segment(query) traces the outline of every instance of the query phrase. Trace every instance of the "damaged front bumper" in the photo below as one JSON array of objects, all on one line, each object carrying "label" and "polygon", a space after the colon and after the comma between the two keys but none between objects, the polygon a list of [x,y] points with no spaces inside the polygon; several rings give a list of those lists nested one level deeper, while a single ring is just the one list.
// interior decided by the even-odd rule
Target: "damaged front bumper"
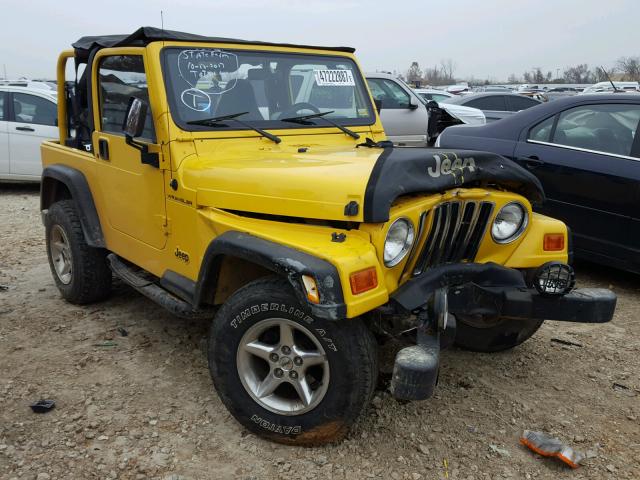
[{"label": "damaged front bumper", "polygon": [[576,289],[563,295],[544,295],[528,285],[523,272],[491,263],[485,264],[466,263],[445,265],[433,268],[406,283],[393,294],[392,299],[402,310],[416,314],[418,321],[417,345],[403,348],[396,357],[391,388],[397,398],[408,400],[420,400],[431,396],[437,382],[440,350],[454,341],[457,316],[496,318],[553,320],[588,323],[605,323],[612,319],[616,304],[616,295],[608,289]]}]

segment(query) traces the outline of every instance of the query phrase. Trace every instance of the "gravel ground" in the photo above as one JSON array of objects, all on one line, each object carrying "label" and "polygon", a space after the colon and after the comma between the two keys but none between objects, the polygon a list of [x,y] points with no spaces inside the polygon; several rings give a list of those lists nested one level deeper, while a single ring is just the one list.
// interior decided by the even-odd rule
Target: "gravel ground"
[{"label": "gravel ground", "polygon": [[[578,265],[579,285],[611,287],[620,298],[613,323],[597,326],[547,322],[531,340],[510,352],[488,355],[452,350],[443,353],[440,383],[435,399],[401,405],[383,390],[377,392],[371,408],[363,415],[346,440],[338,445],[307,449],[271,444],[248,433],[228,414],[213,389],[203,352],[207,323],[176,319],[123,284],[117,284],[110,301],[82,308],[65,303],[58,294],[49,271],[39,213],[37,187],[0,185],[0,286],[0,324],[0,478],[55,479],[123,478],[204,479],[337,478],[448,479],[640,479],[640,319],[640,277],[592,265]],[[571,470],[554,460],[541,458],[517,444],[523,429],[548,431],[588,454],[580,469]],[[55,399],[57,408],[44,415],[32,414],[28,404],[41,398]],[[553,339],[568,340],[577,346],[561,344]]]}]

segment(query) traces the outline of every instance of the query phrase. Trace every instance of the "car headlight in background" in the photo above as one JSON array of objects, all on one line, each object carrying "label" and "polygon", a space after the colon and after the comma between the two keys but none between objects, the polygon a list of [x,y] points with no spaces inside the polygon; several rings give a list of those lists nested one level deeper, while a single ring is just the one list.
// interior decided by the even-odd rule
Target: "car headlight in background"
[{"label": "car headlight in background", "polygon": [[410,250],[413,244],[414,238],[414,227],[410,220],[403,218],[399,218],[393,222],[388,231],[385,239],[383,256],[385,266],[392,267],[400,263]]},{"label": "car headlight in background", "polygon": [[506,205],[500,210],[496,216],[491,229],[492,238],[498,243],[508,243],[517,239],[524,231],[528,223],[528,213],[525,207],[520,202],[511,202]]}]

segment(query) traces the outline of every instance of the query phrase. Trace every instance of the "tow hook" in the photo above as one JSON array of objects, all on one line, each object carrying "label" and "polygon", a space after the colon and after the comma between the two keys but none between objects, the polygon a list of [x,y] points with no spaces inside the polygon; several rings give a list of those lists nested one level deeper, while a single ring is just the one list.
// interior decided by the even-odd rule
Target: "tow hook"
[{"label": "tow hook", "polygon": [[391,393],[396,399],[412,401],[428,399],[433,395],[438,379],[440,349],[449,347],[454,342],[456,325],[455,317],[448,312],[447,289],[439,289],[434,294],[431,301],[427,303],[427,308],[418,312],[417,344],[401,349],[396,355],[391,383]]}]

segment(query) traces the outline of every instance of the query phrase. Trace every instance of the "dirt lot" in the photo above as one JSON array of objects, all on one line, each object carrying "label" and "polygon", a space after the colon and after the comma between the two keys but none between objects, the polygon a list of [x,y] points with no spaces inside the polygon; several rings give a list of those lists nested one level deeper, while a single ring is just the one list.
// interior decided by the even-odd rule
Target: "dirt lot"
[{"label": "dirt lot", "polygon": [[[62,478],[261,479],[278,478],[515,479],[640,479],[640,277],[589,265],[578,265],[580,285],[612,287],[620,297],[614,323],[596,326],[547,323],[530,341],[510,352],[490,355],[473,354],[458,350],[445,351],[438,395],[429,401],[400,405],[386,391],[378,391],[372,406],[343,443],[322,448],[304,449],[270,444],[244,431],[225,410],[212,387],[203,350],[207,324],[176,319],[122,284],[116,284],[114,295],[107,302],[82,308],[66,304],[59,296],[49,272],[38,208],[38,187],[0,186],[0,284],[9,288],[0,292],[0,478],[58,479]],[[582,468],[574,471],[535,455],[518,445],[518,435],[525,429],[548,431],[589,454]],[[32,413],[28,404],[41,398],[55,399],[57,407],[43,416]],[[557,343],[554,338],[578,343],[578,347]]]}]

